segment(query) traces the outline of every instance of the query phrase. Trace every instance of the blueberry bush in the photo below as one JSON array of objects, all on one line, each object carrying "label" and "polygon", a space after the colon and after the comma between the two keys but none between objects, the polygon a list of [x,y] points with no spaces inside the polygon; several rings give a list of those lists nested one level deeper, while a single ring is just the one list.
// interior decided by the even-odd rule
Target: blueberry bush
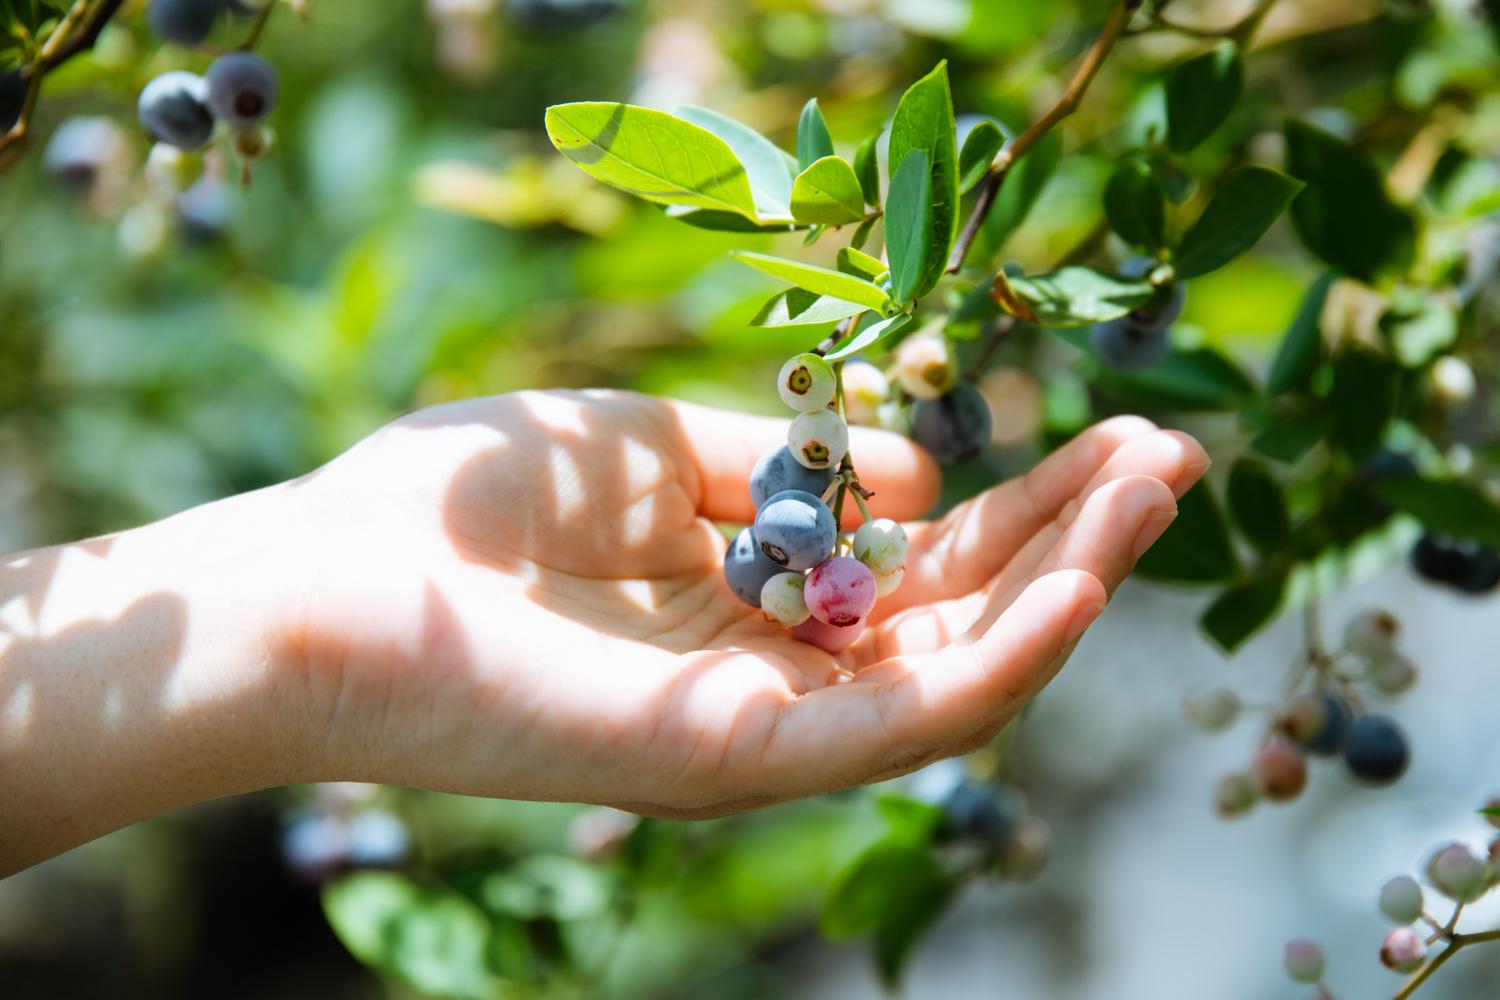
[{"label": "blueberry bush", "polygon": [[[0,10],[0,353],[0,442],[28,482],[6,540],[17,544],[113,527],[296,473],[402,407],[532,384],[624,384],[792,417],[785,446],[762,457],[745,486],[758,509],[753,524],[726,526],[725,586],[777,626],[833,652],[852,644],[878,600],[901,586],[907,536],[861,483],[849,423],[906,433],[946,467],[945,506],[1017,472],[1103,416],[1132,411],[1200,434],[1217,463],[1137,575],[1199,598],[1195,622],[1168,622],[1232,656],[1276,621],[1300,618],[1303,640],[1291,662],[1240,662],[1245,671],[1274,672],[1275,696],[1262,700],[1222,684],[1185,693],[1191,726],[1243,742],[1243,766],[1191,794],[1226,820],[1315,795],[1317,771],[1339,769],[1370,793],[1401,782],[1423,742],[1398,700],[1420,680],[1400,609],[1328,616],[1340,592],[1395,563],[1483,615],[1500,580],[1495,341],[1500,324],[1500,4],[1406,0],[1313,4],[1292,0],[746,4],[711,10],[613,0],[431,0],[372,11],[350,0],[23,0]],[[658,995],[723,969],[799,926],[867,943],[883,982],[895,987],[925,937],[974,883],[1034,880],[1060,848],[1013,749],[1024,714],[982,752],[878,787],[729,820],[683,826],[596,808],[483,803],[349,784],[294,790],[277,802],[281,862],[318,893],[329,924],[349,954],[401,989],[438,997]],[[1500,838],[1438,847],[1420,872],[1368,887],[1394,928],[1378,951],[1398,998],[1414,994],[1459,950],[1500,939],[1493,925],[1459,930],[1461,913],[1500,883]],[[1286,975],[1324,998],[1341,995],[1318,943],[1296,938],[1285,945]],[[118,471],[109,452],[145,456]],[[849,504],[863,524],[840,531]]]}]

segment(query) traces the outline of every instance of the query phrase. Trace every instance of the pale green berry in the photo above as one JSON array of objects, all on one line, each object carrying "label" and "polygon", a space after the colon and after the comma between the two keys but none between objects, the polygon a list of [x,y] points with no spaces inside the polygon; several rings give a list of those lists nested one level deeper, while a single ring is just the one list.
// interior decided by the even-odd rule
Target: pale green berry
[{"label": "pale green berry", "polygon": [[1414,665],[1400,653],[1392,652],[1384,656],[1372,660],[1369,664],[1367,675],[1370,682],[1376,689],[1387,695],[1397,695],[1409,690],[1417,681],[1418,673]]},{"label": "pale green berry", "polygon": [[1226,688],[1215,688],[1191,696],[1184,702],[1184,713],[1188,719],[1206,732],[1216,732],[1225,729],[1235,721],[1241,709],[1241,702],[1234,692]]},{"label": "pale green berry", "polygon": [[1408,925],[1420,918],[1424,907],[1424,901],[1422,889],[1415,879],[1408,875],[1401,875],[1391,879],[1381,888],[1379,898],[1379,908],[1384,915],[1398,924]]},{"label": "pale green berry", "polygon": [[1284,966],[1290,978],[1297,982],[1306,983],[1317,983],[1322,979],[1325,965],[1323,950],[1314,942],[1303,939],[1294,939],[1286,942],[1284,952]]},{"label": "pale green berry", "polygon": [[904,340],[897,351],[894,373],[899,383],[909,396],[922,400],[935,400],[949,391],[957,381],[958,369],[951,347],[943,336],[934,332],[919,332]]},{"label": "pale green berry", "polygon": [[785,404],[801,413],[813,413],[824,410],[833,400],[836,392],[837,380],[832,366],[820,356],[812,353],[804,353],[787,360],[778,377],[778,390]]},{"label": "pale green berry", "polygon": [[851,361],[844,364],[842,373],[845,415],[848,422],[867,425],[875,422],[878,408],[886,401],[890,390],[889,382],[885,374],[877,367],[867,362]]},{"label": "pale green berry", "polygon": [[835,467],[841,462],[848,450],[848,429],[843,419],[832,411],[822,409],[815,412],[804,413],[793,420],[788,432],[788,447],[795,460],[806,468],[819,469]]},{"label": "pale green berry", "polygon": [[1216,785],[1214,791],[1214,805],[1216,813],[1223,818],[1233,818],[1249,812],[1258,801],[1259,793],[1255,783],[1249,774],[1241,773],[1234,773],[1224,776]]},{"label": "pale green berry", "polygon": [[804,591],[806,579],[802,573],[786,572],[772,577],[764,583],[761,593],[761,609],[768,620],[788,628],[803,624],[811,615],[806,603]]},{"label": "pale green berry", "polygon": [[866,564],[877,576],[895,571],[904,567],[909,547],[907,535],[902,526],[893,520],[881,518],[864,524],[855,532],[853,539],[853,550],[855,557]]},{"label": "pale green berry", "polygon": [[885,597],[895,592],[901,585],[904,579],[905,568],[899,568],[885,574],[876,575],[876,591],[877,597]]},{"label": "pale green berry", "polygon": [[1393,615],[1383,610],[1375,610],[1360,614],[1351,620],[1346,627],[1345,644],[1350,651],[1369,659],[1383,657],[1391,652],[1399,630],[1399,623]]},{"label": "pale green berry", "polygon": [[1450,355],[1437,359],[1430,372],[1430,381],[1434,394],[1443,405],[1457,408],[1472,399],[1477,387],[1477,381],[1473,370],[1463,359]]},{"label": "pale green berry", "polygon": [[1436,851],[1429,860],[1426,870],[1427,879],[1444,895],[1458,902],[1472,902],[1484,894],[1488,887],[1488,875],[1485,862],[1479,858],[1466,846],[1453,841]]}]

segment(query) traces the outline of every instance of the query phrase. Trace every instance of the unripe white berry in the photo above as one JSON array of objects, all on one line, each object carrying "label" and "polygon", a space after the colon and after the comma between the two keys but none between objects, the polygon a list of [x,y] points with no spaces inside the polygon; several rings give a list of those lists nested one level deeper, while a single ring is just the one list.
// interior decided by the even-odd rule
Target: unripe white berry
[{"label": "unripe white berry", "polygon": [[1232,773],[1220,779],[1214,790],[1214,804],[1216,813],[1223,818],[1232,818],[1245,814],[1253,808],[1259,797],[1259,793],[1254,781],[1247,773]]},{"label": "unripe white berry", "polygon": [[144,170],[148,181],[157,192],[166,195],[181,193],[197,181],[203,172],[203,159],[200,154],[187,152],[169,144],[159,142],[152,147],[147,157]]},{"label": "unripe white berry", "polygon": [[901,585],[904,579],[905,568],[899,568],[888,573],[876,575],[876,591],[877,597],[885,597],[895,592]]},{"label": "unripe white berry", "polygon": [[1370,662],[1367,675],[1372,685],[1381,692],[1388,695],[1400,694],[1410,689],[1418,680],[1418,672],[1413,664],[1399,653],[1392,652]]},{"label": "unripe white berry", "polygon": [[810,616],[804,593],[806,578],[802,573],[788,572],[775,575],[766,581],[761,590],[761,608],[767,619],[788,628],[803,624]]},{"label": "unripe white berry", "polygon": [[887,399],[890,389],[888,378],[879,368],[867,362],[859,361],[845,362],[842,370],[845,416],[850,423],[869,425],[875,422],[877,410]]},{"label": "unripe white berry", "polygon": [[852,546],[855,557],[866,564],[877,576],[895,571],[904,567],[909,547],[907,534],[898,522],[883,518],[864,523],[854,534]]},{"label": "unripe white berry", "polygon": [[1476,379],[1472,368],[1460,358],[1449,355],[1438,359],[1431,368],[1430,378],[1434,393],[1440,402],[1451,407],[1460,406],[1473,398],[1476,388]]},{"label": "unripe white berry", "polygon": [[1373,610],[1361,614],[1350,620],[1346,628],[1345,643],[1349,650],[1368,659],[1383,657],[1392,651],[1399,629],[1399,623],[1393,615],[1383,610]]},{"label": "unripe white berry", "polygon": [[1471,902],[1479,898],[1488,889],[1486,864],[1465,845],[1452,841],[1434,853],[1430,859],[1426,869],[1427,878],[1441,893],[1458,902]]},{"label": "unripe white berry", "polygon": [[1322,979],[1325,966],[1325,959],[1322,949],[1314,942],[1303,939],[1294,939],[1286,942],[1284,952],[1284,965],[1288,974],[1294,981],[1304,983],[1317,983]]},{"label": "unripe white berry", "polygon": [[787,405],[801,413],[813,413],[824,410],[834,398],[838,381],[831,365],[819,355],[806,353],[792,357],[783,365],[778,377],[778,390],[782,399]]},{"label": "unripe white berry", "polygon": [[920,332],[903,341],[897,351],[894,373],[902,388],[915,399],[936,400],[954,386],[958,376],[956,361],[947,340],[938,333]]},{"label": "unripe white berry", "polygon": [[1391,879],[1381,888],[1379,898],[1379,908],[1384,915],[1398,924],[1408,925],[1420,918],[1424,907],[1424,901],[1422,889],[1415,879],[1408,875],[1401,875]]},{"label": "unripe white berry", "polygon": [[1191,695],[1184,701],[1184,713],[1188,720],[1207,732],[1216,732],[1225,729],[1235,721],[1241,709],[1241,702],[1234,692],[1226,688],[1215,688]]},{"label": "unripe white berry", "polygon": [[1050,856],[1052,834],[1049,825],[1038,816],[1028,816],[1010,831],[1000,849],[998,860],[999,870],[1005,877],[1019,881],[1028,881],[1038,876],[1045,867]]},{"label": "unripe white berry", "polygon": [[804,413],[792,421],[788,434],[788,447],[795,460],[805,467],[812,469],[831,468],[840,463],[848,450],[848,429],[843,419],[834,412],[824,409],[816,412]]},{"label": "unripe white berry", "polygon": [[1409,927],[1401,927],[1393,930],[1386,936],[1380,952],[1380,960],[1386,967],[1403,974],[1414,971],[1424,963],[1427,955],[1427,946],[1423,937]]}]

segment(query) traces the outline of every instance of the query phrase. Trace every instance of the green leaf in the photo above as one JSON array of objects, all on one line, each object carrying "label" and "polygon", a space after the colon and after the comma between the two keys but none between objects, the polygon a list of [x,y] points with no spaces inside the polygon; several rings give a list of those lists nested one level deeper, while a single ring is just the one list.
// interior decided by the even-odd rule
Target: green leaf
[{"label": "green leaf", "polygon": [[[1132,372],[1122,371],[1108,366],[1091,356],[1083,372],[1095,387],[1124,404],[1149,409],[1183,411],[1226,411],[1240,409],[1255,392],[1254,385],[1244,373],[1221,353],[1207,347],[1186,351],[1174,351],[1152,368]],[[1082,347],[1086,337],[1079,332],[1069,332]]]},{"label": "green leaf", "polygon": [[1002,300],[1002,307],[1013,309],[1020,305],[1019,317],[1049,328],[1080,327],[1122,316],[1147,303],[1156,292],[1148,282],[1130,280],[1081,266],[1069,266],[1047,274],[998,279],[1002,285],[1007,285],[1013,295]]},{"label": "green leaf", "polygon": [[1180,278],[1191,279],[1219,269],[1246,251],[1258,241],[1303,188],[1303,183],[1277,171],[1254,165],[1237,169],[1216,193],[1198,220],[1184,237],[1175,257],[1176,270]]},{"label": "green leaf", "polygon": [[881,202],[880,176],[877,149],[880,133],[878,132],[868,138],[857,147],[854,158],[854,167],[860,183],[865,203],[871,206],[879,206]]},{"label": "green leaf", "polygon": [[324,890],[323,905],[329,924],[351,954],[364,963],[385,971],[423,994],[468,1000],[488,1000],[500,992],[504,984],[490,972],[489,953],[492,925],[483,911],[455,891],[419,885],[399,874],[387,872],[359,872],[335,881]]},{"label": "green leaf", "polygon": [[744,264],[811,292],[834,297],[885,313],[889,312],[893,306],[889,294],[871,282],[838,271],[764,254],[736,250],[729,255]]},{"label": "green leaf", "polygon": [[908,314],[901,313],[872,324],[859,332],[843,346],[828,354],[825,359],[831,362],[842,360],[860,353],[874,349],[883,341],[903,330],[915,318]]},{"label": "green leaf", "polygon": [[891,265],[892,293],[897,301],[906,302],[914,299],[929,270],[928,266],[930,222],[932,209],[930,194],[931,175],[926,151],[914,150],[903,161],[892,177],[884,214],[886,253]]},{"label": "green leaf", "polygon": [[1161,188],[1148,164],[1134,158],[1121,161],[1106,186],[1104,194],[1105,215],[1111,229],[1132,246],[1153,251],[1163,245],[1165,220],[1164,197]]},{"label": "green leaf", "polygon": [[889,266],[880,260],[854,247],[840,248],[837,257],[837,268],[843,272],[875,281],[890,272]]},{"label": "green leaf", "polygon": [[662,206],[667,217],[694,227],[710,231],[752,233],[784,233],[804,228],[789,220],[774,220],[764,223],[758,222],[742,215],[729,212],[679,206]]},{"label": "green leaf", "polygon": [[753,194],[743,165],[724,141],[701,127],[656,110],[609,102],[586,102],[551,106],[544,117],[549,137],[559,151],[593,178],[652,202],[689,206],[739,214],[753,221],[758,221]]},{"label": "green leaf", "polygon": [[1478,810],[1479,813],[1486,816],[1500,818],[1500,806],[1490,806]]},{"label": "green leaf", "polygon": [[1136,571],[1144,577],[1167,581],[1198,583],[1228,582],[1238,575],[1239,567],[1222,514],[1207,486],[1199,482],[1179,500],[1177,517],[1158,541],[1137,562]]},{"label": "green leaf", "polygon": [[1379,319],[1379,328],[1390,344],[1393,352],[1402,365],[1411,368],[1420,367],[1451,346],[1458,337],[1458,321],[1452,307],[1426,295],[1419,294],[1415,301],[1403,302],[1399,301]]},{"label": "green leaf", "polygon": [[1194,148],[1209,137],[1226,119],[1238,100],[1242,89],[1243,73],[1238,47],[1227,39],[1211,50],[1179,64],[1169,75],[1166,86],[1166,103],[1169,147],[1173,152],[1184,153]]},{"label": "green leaf", "polygon": [[931,206],[928,218],[929,233],[925,255],[925,272],[910,295],[917,299],[927,294],[943,275],[957,230],[958,196],[957,156],[953,108],[945,63],[940,63],[934,70],[909,88],[903,96],[892,119],[889,158],[893,173],[892,184],[908,156],[919,151],[925,153],[930,174],[927,199]]},{"label": "green leaf", "polygon": [[992,208],[982,227],[987,245],[998,250],[1009,236],[1024,222],[1054,172],[1061,158],[1061,139],[1056,131],[1047,134],[1009,168],[1004,182]]},{"label": "green leaf", "polygon": [[881,794],[876,800],[876,805],[888,828],[887,841],[916,845],[926,845],[931,843],[936,832],[943,823],[944,813],[940,806],[898,795]]},{"label": "green leaf", "polygon": [[880,842],[865,851],[837,878],[823,909],[821,927],[826,937],[837,940],[873,932],[876,958],[882,977],[888,984],[894,982],[912,948],[950,900],[956,885],[927,846],[894,840]]},{"label": "green leaf", "polygon": [[862,249],[868,240],[876,222],[879,220],[880,216],[870,216],[857,227],[850,241],[850,246],[855,249]]},{"label": "green leaf", "polygon": [[1295,418],[1273,422],[1261,430],[1251,441],[1250,447],[1262,455],[1283,463],[1292,464],[1298,461],[1327,434],[1333,420],[1328,414],[1316,413]]},{"label": "green leaf", "polygon": [[831,225],[841,225],[859,221],[864,218],[865,204],[859,181],[852,166],[846,161],[836,156],[828,156],[814,162],[795,178],[791,200],[792,215],[799,221]]},{"label": "green leaf", "polygon": [[820,109],[816,98],[809,100],[804,106],[799,119],[796,141],[798,168],[804,171],[818,160],[834,155],[834,148],[829,129]]},{"label": "green leaf", "polygon": [[1273,555],[1285,547],[1291,538],[1291,525],[1286,500],[1280,485],[1265,466],[1253,459],[1241,458],[1230,469],[1226,495],[1231,515],[1245,537],[1263,554]]},{"label": "green leaf", "polygon": [[809,326],[835,322],[867,310],[866,306],[833,297],[820,295],[800,288],[792,288],[773,297],[765,304],[751,321],[751,325],[761,327]]},{"label": "green leaf", "polygon": [[745,169],[757,212],[763,218],[789,215],[792,199],[792,184],[796,169],[795,160],[760,133],[746,125],[710,109],[685,105],[674,109],[677,116],[714,134],[726,143]]},{"label": "green leaf", "polygon": [[1340,139],[1300,122],[1288,122],[1285,127],[1288,172],[1308,185],[1292,206],[1291,214],[1297,234],[1306,247],[1334,269],[1371,284],[1384,274],[1404,272],[1413,259],[1416,235],[1412,217],[1389,199],[1381,173],[1362,152]]},{"label": "green leaf", "polygon": [[987,174],[993,161],[1006,142],[1004,134],[994,122],[981,119],[968,134],[959,155],[959,193],[964,194],[976,186]]},{"label": "green leaf", "polygon": [[1277,395],[1292,389],[1304,388],[1323,356],[1323,348],[1320,318],[1328,292],[1336,276],[1325,272],[1310,286],[1290,326],[1282,339],[1268,376],[1267,390],[1270,395]]},{"label": "green leaf", "polygon": [[1433,532],[1476,541],[1487,546],[1500,547],[1500,510],[1487,494],[1472,483],[1460,480],[1427,479],[1415,476],[1381,477],[1372,484],[1375,492],[1393,508],[1412,516]]},{"label": "green leaf", "polygon": [[1385,358],[1360,349],[1349,349],[1339,355],[1334,364],[1334,378],[1329,405],[1334,418],[1330,433],[1330,441],[1356,461],[1368,457],[1381,442],[1387,425],[1394,415],[1397,401],[1397,369]]},{"label": "green leaf", "polygon": [[1274,618],[1282,605],[1286,582],[1285,577],[1279,576],[1273,579],[1253,582],[1229,588],[1221,594],[1203,613],[1199,622],[1207,635],[1226,653],[1231,653],[1248,638]]}]

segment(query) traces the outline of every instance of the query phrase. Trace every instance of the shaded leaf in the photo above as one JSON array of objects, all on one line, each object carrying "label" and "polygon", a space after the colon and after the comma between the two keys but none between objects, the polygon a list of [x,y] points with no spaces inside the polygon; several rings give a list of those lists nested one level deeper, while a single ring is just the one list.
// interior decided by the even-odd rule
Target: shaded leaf
[{"label": "shaded leaf", "polygon": [[868,138],[857,147],[854,159],[854,167],[860,183],[865,203],[871,206],[879,206],[881,202],[880,178],[877,148],[880,132]]},{"label": "shaded leaf", "polygon": [[1149,165],[1137,159],[1127,159],[1118,165],[1106,186],[1104,194],[1105,215],[1111,229],[1132,246],[1153,251],[1163,245],[1165,220],[1164,195]]},{"label": "shaded leaf", "polygon": [[981,119],[968,134],[959,155],[959,194],[966,193],[978,184],[984,177],[1006,141],[1003,133],[994,122]]},{"label": "shaded leaf", "polygon": [[1225,181],[1197,221],[1184,237],[1174,258],[1178,277],[1190,279],[1206,274],[1224,266],[1254,245],[1304,187],[1300,181],[1268,168],[1253,165],[1240,168]]},{"label": "shaded leaf", "polygon": [[1387,425],[1395,414],[1398,370],[1385,358],[1360,349],[1345,350],[1334,362],[1334,380],[1329,404],[1334,418],[1329,437],[1334,445],[1356,460],[1368,457],[1381,442]]},{"label": "shaded leaf", "polygon": [[1024,222],[1054,172],[1061,158],[1061,139],[1057,132],[1053,131],[1044,136],[1020,159],[1010,167],[992,208],[983,225],[983,230],[987,244],[996,250]]},{"label": "shaded leaf", "polygon": [[892,293],[897,302],[907,302],[917,297],[929,271],[931,203],[931,173],[926,152],[919,149],[908,154],[891,179],[890,189],[885,208],[885,231],[886,253],[891,265]]},{"label": "shaded leaf", "polygon": [[[997,290],[1002,294],[1002,308],[1017,301],[1023,302],[1030,315],[1017,312],[1020,317],[1047,327],[1060,328],[1077,327],[1118,318],[1147,303],[1156,292],[1148,282],[1131,280],[1080,266],[1070,266],[1042,275],[1008,278],[1002,273],[996,279]],[[1013,299],[999,287],[1002,283],[1008,287]]]},{"label": "shaded leaf", "polygon": [[840,248],[837,257],[837,265],[839,270],[874,281],[878,279],[889,272],[889,266],[880,260],[854,247]]},{"label": "shaded leaf", "polygon": [[1291,536],[1291,526],[1286,500],[1280,485],[1262,464],[1251,459],[1241,458],[1230,469],[1226,495],[1231,516],[1246,538],[1263,554],[1275,554],[1287,545]]},{"label": "shaded leaf", "polygon": [[846,273],[793,260],[747,251],[731,251],[730,256],[746,265],[783,280],[808,291],[841,299],[886,313],[892,305],[889,295],[877,285]]},{"label": "shaded leaf", "polygon": [[1298,461],[1322,439],[1331,426],[1332,418],[1328,414],[1318,413],[1289,420],[1273,422],[1261,430],[1250,442],[1251,448],[1265,456],[1287,464],[1292,464]]},{"label": "shaded leaf", "polygon": [[889,153],[889,161],[893,172],[892,183],[909,155],[918,151],[926,153],[929,176],[927,200],[931,206],[928,215],[929,232],[924,256],[925,272],[913,290],[912,297],[921,297],[933,288],[944,272],[949,252],[957,232],[958,194],[957,156],[954,117],[946,63],[940,63],[933,71],[910,87],[903,96],[892,120]]},{"label": "shaded leaf", "polygon": [[898,333],[915,319],[910,315],[902,313],[873,323],[860,331],[845,344],[826,356],[826,360],[831,362],[845,359],[865,351],[873,350],[885,340]]},{"label": "shaded leaf", "polygon": [[1248,638],[1275,618],[1282,604],[1286,581],[1284,577],[1279,576],[1273,579],[1253,582],[1233,587],[1223,592],[1204,612],[1200,619],[1200,625],[1208,636],[1226,653],[1232,652]]},{"label": "shaded leaf", "polygon": [[1336,276],[1325,272],[1309,287],[1290,326],[1282,339],[1268,375],[1267,392],[1273,395],[1305,386],[1323,355],[1323,349],[1320,318],[1328,292]]},{"label": "shaded leaf", "polygon": [[1166,103],[1169,146],[1173,152],[1182,153],[1192,149],[1208,138],[1226,119],[1238,100],[1242,89],[1243,73],[1238,47],[1226,39],[1213,49],[1183,62],[1172,70],[1166,83]]},{"label": "shaded leaf", "polygon": [[1485,545],[1500,548],[1500,508],[1474,484],[1463,480],[1428,479],[1415,476],[1381,477],[1372,484],[1375,492],[1393,508],[1416,518],[1430,531],[1459,538],[1471,539]]},{"label": "shaded leaf", "polygon": [[1156,580],[1198,583],[1227,582],[1238,576],[1239,566],[1222,513],[1207,486],[1199,482],[1179,500],[1177,517],[1158,541],[1137,563],[1136,573]]},{"label": "shaded leaf", "polygon": [[820,159],[834,155],[835,151],[829,130],[816,99],[809,100],[804,106],[799,119],[796,141],[798,168],[803,171]]}]

